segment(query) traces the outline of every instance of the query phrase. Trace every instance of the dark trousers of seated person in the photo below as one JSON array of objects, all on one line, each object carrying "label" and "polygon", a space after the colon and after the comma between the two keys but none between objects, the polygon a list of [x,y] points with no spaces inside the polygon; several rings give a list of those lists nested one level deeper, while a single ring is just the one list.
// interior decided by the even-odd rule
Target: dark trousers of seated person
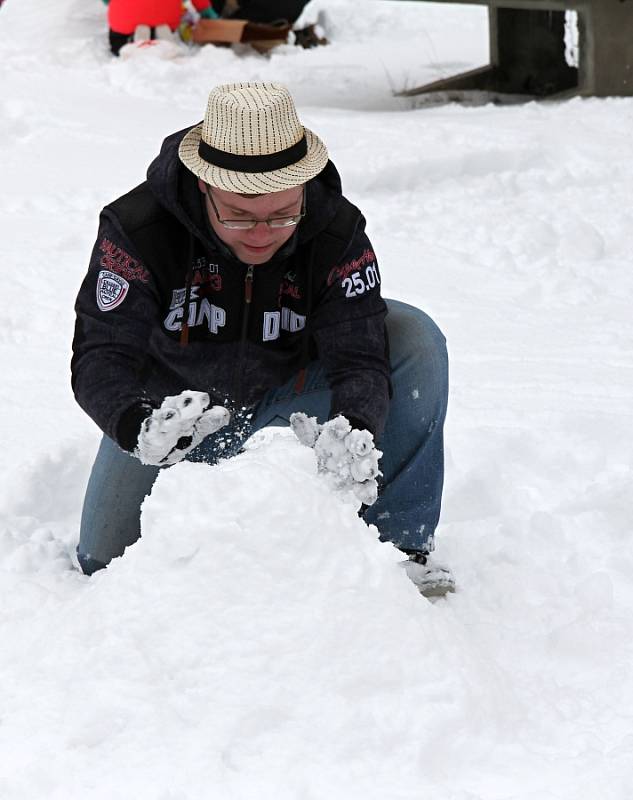
[{"label": "dark trousers of seated person", "polygon": [[283,18],[292,24],[297,20],[309,0],[238,0],[236,9],[234,11],[235,3],[218,2],[218,0],[214,0],[213,8],[225,18],[243,19],[258,23],[270,23]]},{"label": "dark trousers of seated person", "polygon": [[113,55],[118,56],[121,49],[124,45],[132,41],[132,35],[119,33],[110,29],[109,32],[109,39],[110,49]]},{"label": "dark trousers of seated person", "polygon": [[[133,34],[127,34],[119,33],[111,29],[109,31],[109,37],[110,49],[114,56],[119,56],[120,51],[124,45],[130,43],[133,39]],[[155,28],[151,27],[150,30],[150,37],[151,39],[155,38]]]}]

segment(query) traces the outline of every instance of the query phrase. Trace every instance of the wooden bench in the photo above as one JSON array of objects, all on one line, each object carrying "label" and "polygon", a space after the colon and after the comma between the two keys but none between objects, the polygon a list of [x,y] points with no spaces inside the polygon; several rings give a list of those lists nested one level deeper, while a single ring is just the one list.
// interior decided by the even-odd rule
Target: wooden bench
[{"label": "wooden bench", "polygon": [[[532,97],[561,97],[577,94],[585,96],[633,96],[633,0],[459,0],[460,4],[487,5],[489,21],[490,63],[484,67],[403,92],[404,96],[432,92],[448,93],[475,90],[496,94],[525,95]],[[564,37],[566,11],[576,11],[578,16],[579,54],[578,67],[570,66],[566,61]],[[433,2],[455,2],[455,0],[433,0]]]}]

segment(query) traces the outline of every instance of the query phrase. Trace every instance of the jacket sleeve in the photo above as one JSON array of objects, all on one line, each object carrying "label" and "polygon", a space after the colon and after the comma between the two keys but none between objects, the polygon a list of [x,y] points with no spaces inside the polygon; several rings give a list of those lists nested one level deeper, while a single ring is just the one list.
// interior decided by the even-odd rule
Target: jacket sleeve
[{"label": "jacket sleeve", "polygon": [[333,395],[329,416],[344,415],[357,427],[368,428],[378,439],[382,433],[387,416],[391,389],[389,356],[385,322],[387,308],[380,292],[380,276],[373,248],[365,232],[362,218],[353,240],[337,264],[331,264],[314,309],[311,322],[311,332],[316,342],[319,358],[324,364]]},{"label": "jacket sleeve", "polygon": [[133,246],[113,215],[106,209],[101,216],[98,237],[93,250],[88,271],[80,289],[75,306],[76,320],[71,367],[72,387],[78,403],[105,433],[126,450],[133,450],[142,421],[163,399],[148,397],[143,389],[142,374],[148,360],[148,342],[159,315],[158,299],[152,276],[135,253]]}]

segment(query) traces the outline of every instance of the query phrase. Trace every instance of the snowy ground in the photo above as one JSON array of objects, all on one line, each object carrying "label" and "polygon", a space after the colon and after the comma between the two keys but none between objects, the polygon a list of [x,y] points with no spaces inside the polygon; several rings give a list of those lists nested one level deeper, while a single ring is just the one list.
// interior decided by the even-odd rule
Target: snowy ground
[{"label": "snowy ground", "polygon": [[[6,0],[0,11],[0,231],[2,462],[0,469],[0,794],[1,800],[202,800],[629,800],[633,794],[633,551],[631,532],[631,426],[633,391],[633,100],[616,99],[504,107],[414,109],[390,92],[484,63],[487,27],[482,9],[372,0],[314,0],[332,45],[311,52],[285,46],[269,58],[212,47],[170,62],[147,58],[122,63],[108,57],[103,5],[96,0]],[[82,496],[99,433],[71,398],[68,368],[74,298],[87,263],[101,206],[139,181],[165,134],[200,120],[210,86],[235,79],[276,79],[290,85],[307,124],[327,141],[349,197],[364,209],[382,267],[385,294],[422,306],[448,335],[453,390],[447,429],[447,484],[437,552],[457,573],[459,593],[433,605],[420,597],[398,567],[398,554],[316,481],[311,453],[282,435],[217,468],[183,464],[163,474],[143,512],[144,538],[106,572],[87,580],[71,566]]]}]

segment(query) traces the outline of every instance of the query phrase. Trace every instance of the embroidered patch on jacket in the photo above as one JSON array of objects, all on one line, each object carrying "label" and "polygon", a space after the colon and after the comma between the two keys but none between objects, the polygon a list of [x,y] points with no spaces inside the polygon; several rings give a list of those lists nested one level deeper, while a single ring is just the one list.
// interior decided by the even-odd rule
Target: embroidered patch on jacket
[{"label": "embroidered patch on jacket", "polygon": [[278,297],[278,301],[280,306],[283,297],[288,296],[296,300],[300,300],[302,296],[299,286],[285,278],[284,278],[280,285]]},{"label": "embroidered patch on jacket", "polygon": [[219,265],[216,263],[208,263],[205,257],[198,257],[193,264],[192,281],[192,285],[203,286],[213,291],[222,291],[222,278],[219,272]]},{"label": "embroidered patch on jacket", "polygon": [[99,309],[104,312],[109,311],[119,306],[124,301],[129,289],[129,282],[117,274],[107,270],[101,270],[99,273],[96,290],[96,298]]}]

